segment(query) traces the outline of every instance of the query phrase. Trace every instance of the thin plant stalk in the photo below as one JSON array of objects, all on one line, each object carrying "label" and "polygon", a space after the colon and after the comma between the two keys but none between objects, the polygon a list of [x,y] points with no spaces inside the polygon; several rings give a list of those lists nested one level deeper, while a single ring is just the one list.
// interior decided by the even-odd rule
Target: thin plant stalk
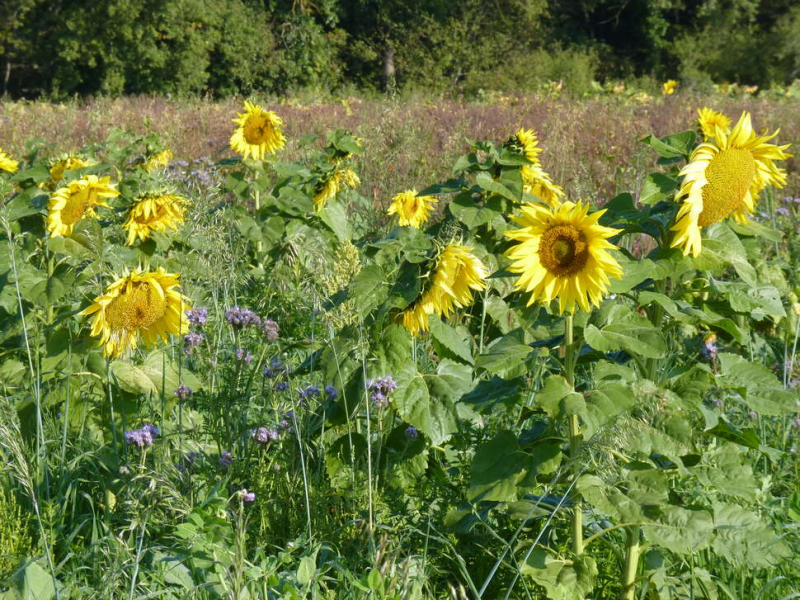
[{"label": "thin plant stalk", "polygon": [[[564,374],[569,385],[574,388],[575,352],[573,315],[569,313],[566,317],[565,326],[565,338],[566,349]],[[580,474],[580,466],[577,459],[579,454],[582,437],[578,416],[573,414],[569,416],[569,435],[570,457],[573,464],[574,479],[577,480]],[[580,496],[576,495],[573,506],[572,523],[572,546],[574,554],[579,557],[583,552],[583,534],[582,511]]]}]

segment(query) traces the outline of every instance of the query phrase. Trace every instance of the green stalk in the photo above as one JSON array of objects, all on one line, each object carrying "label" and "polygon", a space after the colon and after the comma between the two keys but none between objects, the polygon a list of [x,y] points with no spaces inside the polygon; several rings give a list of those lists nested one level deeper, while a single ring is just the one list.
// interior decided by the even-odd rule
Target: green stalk
[{"label": "green stalk", "polygon": [[[574,389],[575,352],[573,322],[573,314],[568,314],[565,323],[566,350],[565,355],[565,376],[570,386]],[[573,504],[572,525],[572,545],[574,554],[578,556],[582,554],[584,545],[583,536],[582,511],[580,495],[577,491]],[[572,462],[573,472],[576,479],[580,476],[581,469],[577,460],[582,439],[578,417],[574,414],[569,416],[569,435],[570,457]]]},{"label": "green stalk", "polygon": [[622,587],[620,595],[620,600],[635,600],[635,585],[641,548],[640,543],[640,526],[634,526],[626,527],[626,544],[625,561],[623,571]]}]

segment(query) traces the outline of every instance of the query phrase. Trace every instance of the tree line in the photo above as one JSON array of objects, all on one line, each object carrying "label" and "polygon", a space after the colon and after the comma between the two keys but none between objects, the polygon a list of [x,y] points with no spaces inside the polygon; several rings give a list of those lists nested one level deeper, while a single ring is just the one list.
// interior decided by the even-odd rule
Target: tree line
[{"label": "tree line", "polygon": [[800,77],[800,3],[796,0],[123,0],[5,0],[0,5],[0,90],[4,95],[27,98],[135,94],[206,95],[217,97],[255,92],[286,94],[307,90],[324,93],[412,90],[433,94],[473,94],[483,90],[523,92],[556,80],[575,93],[585,91],[593,80],[648,78],[656,80],[675,78],[697,87],[725,81],[762,86],[785,85]]}]

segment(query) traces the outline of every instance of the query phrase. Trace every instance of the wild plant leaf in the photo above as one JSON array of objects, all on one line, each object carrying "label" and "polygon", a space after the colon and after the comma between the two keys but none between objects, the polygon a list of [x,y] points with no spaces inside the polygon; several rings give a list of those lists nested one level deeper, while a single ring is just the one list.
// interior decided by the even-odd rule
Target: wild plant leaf
[{"label": "wild plant leaf", "polygon": [[335,199],[331,199],[318,214],[321,220],[337,237],[341,243],[351,238],[350,228],[345,209],[341,203]]},{"label": "wild plant leaf", "polygon": [[536,404],[543,408],[548,415],[554,419],[560,419],[571,414],[585,415],[586,407],[583,396],[573,390],[571,386],[567,383],[566,379],[558,375],[551,375],[545,381],[544,387],[534,397]]},{"label": "wild plant leaf", "polygon": [[348,295],[355,300],[355,307],[359,315],[364,318],[387,298],[389,292],[389,288],[386,284],[386,276],[383,270],[380,266],[373,264],[365,267],[356,275],[350,286]]},{"label": "wild plant leaf", "polygon": [[461,397],[460,402],[472,405],[480,412],[492,412],[501,404],[507,407],[511,407],[519,403],[524,396],[527,386],[523,376],[512,379],[503,379],[494,375],[490,380],[480,381],[474,389]]},{"label": "wild plant leaf", "polygon": [[503,377],[511,374],[515,375],[518,368],[532,352],[531,347],[524,342],[524,332],[519,328],[494,341],[476,358],[475,363],[476,368],[482,369],[491,374]]},{"label": "wild plant leaf", "polygon": [[726,224],[719,222],[706,229],[701,254],[697,257],[688,260],[699,270],[722,271],[726,265],[732,266],[745,283],[753,286],[757,284],[757,276],[755,270],[748,261],[745,249],[738,237]]},{"label": "wild plant leaf", "polygon": [[491,440],[478,448],[472,461],[470,472],[470,481],[467,496],[470,501],[474,502],[490,500],[501,501],[512,501],[517,500],[518,496],[517,484],[525,474],[528,463],[528,455],[520,449],[516,436],[510,430],[499,433]]},{"label": "wild plant leaf", "polygon": [[516,193],[498,181],[494,180],[488,172],[481,172],[476,176],[475,181],[478,186],[487,191],[513,201],[519,201],[521,198],[521,189],[520,193]]},{"label": "wild plant leaf", "polygon": [[645,179],[640,193],[639,202],[646,205],[650,205],[655,204],[672,196],[677,188],[677,182],[673,179],[661,173],[652,173]]},{"label": "wild plant leaf", "polygon": [[[432,445],[439,445],[448,439],[457,428],[457,416],[453,400],[446,398],[441,399],[431,396],[424,376],[416,371],[412,364],[407,366],[395,374],[395,379],[398,384],[398,388],[394,393],[392,401],[401,418],[427,436],[430,440]],[[433,384],[440,392],[442,389],[457,391],[448,385],[453,383],[451,379],[438,382]]]},{"label": "wild plant leaf", "polygon": [[464,192],[457,195],[448,206],[450,213],[470,229],[473,229],[486,224],[490,222],[498,216],[502,215],[503,207],[502,200],[496,196],[491,197],[480,203],[475,201],[475,196],[470,192]]},{"label": "wild plant leaf", "polygon": [[717,381],[721,386],[737,391],[741,394],[742,400],[753,410],[763,415],[776,416],[791,414],[797,410],[797,401],[796,394],[783,388],[782,384],[768,368],[763,365],[750,362],[740,356],[729,353],[720,353],[718,358],[720,365],[720,373],[717,377]]},{"label": "wild plant leaf", "polygon": [[616,305],[613,310],[608,323],[599,329],[590,323],[584,330],[584,338],[591,347],[602,352],[609,352],[617,350],[624,350],[632,355],[636,355],[646,358],[663,358],[666,353],[666,340],[661,330],[657,329],[645,318],[635,313],[623,305]]},{"label": "wild plant leaf", "polygon": [[455,329],[444,323],[438,316],[432,315],[430,321],[430,335],[440,355],[445,356],[449,355],[467,364],[473,364],[473,360],[469,340],[466,336],[457,333]]},{"label": "wild plant leaf", "polygon": [[718,502],[713,505],[714,515],[714,533],[712,547],[714,551],[735,566],[745,568],[760,568],[773,567],[792,557],[793,553],[784,541],[777,535],[772,526],[766,523],[756,514],[734,504]]}]

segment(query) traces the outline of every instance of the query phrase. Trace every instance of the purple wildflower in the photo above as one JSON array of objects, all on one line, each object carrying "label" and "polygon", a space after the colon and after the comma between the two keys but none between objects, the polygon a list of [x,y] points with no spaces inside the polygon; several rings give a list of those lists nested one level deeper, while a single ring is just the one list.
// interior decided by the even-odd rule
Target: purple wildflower
[{"label": "purple wildflower", "polygon": [[718,349],[715,343],[715,339],[707,339],[704,344],[704,348],[702,350],[702,356],[706,359],[713,362],[717,357]]},{"label": "purple wildflower", "polygon": [[398,388],[391,375],[386,375],[386,376],[371,380],[368,381],[367,385],[368,391],[372,392],[371,399],[376,408],[382,409],[389,405],[389,394]]},{"label": "purple wildflower", "polygon": [[790,427],[799,428],[800,428],[800,417],[797,417],[791,422]]},{"label": "purple wildflower", "polygon": [[270,362],[269,366],[264,368],[263,373],[265,377],[272,378],[276,378],[287,373],[288,371],[288,367],[278,359],[273,358]]},{"label": "purple wildflower", "polygon": [[[143,428],[126,431],[124,437],[127,444],[131,446],[136,446],[141,449],[145,449],[153,445],[154,437],[150,429],[147,429]],[[156,436],[157,434],[157,428],[156,430]]]},{"label": "purple wildflower", "polygon": [[193,309],[186,310],[186,315],[191,325],[200,328],[207,322],[207,318],[208,314],[206,309],[198,308]]},{"label": "purple wildflower", "polygon": [[174,392],[174,394],[178,399],[182,400],[186,400],[192,396],[193,390],[189,387],[182,383]]},{"label": "purple wildflower", "polygon": [[330,385],[326,385],[324,388],[324,391],[328,398],[332,400],[337,398],[338,396],[338,392],[334,386]]},{"label": "purple wildflower", "polygon": [[413,439],[417,439],[419,435],[418,430],[413,426],[409,426],[405,431],[405,433],[406,437],[413,440]]},{"label": "purple wildflower", "polygon": [[319,386],[312,385],[302,390],[300,390],[299,395],[301,400],[310,398],[315,397],[320,395],[320,390]]},{"label": "purple wildflower", "polygon": [[277,440],[279,437],[279,433],[273,429],[269,429],[265,427],[259,427],[251,432],[251,436],[256,442],[261,444],[266,445],[273,441]]},{"label": "purple wildflower", "polygon": [[236,351],[236,358],[237,360],[245,362],[246,364],[250,364],[254,358],[252,354],[248,351],[242,348],[238,348]]},{"label": "purple wildflower", "polygon": [[203,334],[194,332],[190,332],[184,336],[184,352],[186,356],[190,356],[195,348],[196,348],[203,342],[204,338]]},{"label": "purple wildflower", "polygon": [[244,488],[238,492],[239,497],[245,502],[251,502],[255,501],[256,496],[254,492],[250,492],[245,488]]},{"label": "purple wildflower", "polygon": [[277,340],[279,336],[279,328],[278,324],[274,321],[270,319],[264,319],[261,324],[262,329],[264,332],[269,342],[273,342]]},{"label": "purple wildflower", "polygon": [[225,318],[232,327],[237,330],[252,326],[259,326],[261,322],[260,318],[252,311],[248,309],[245,309],[235,306],[225,312]]},{"label": "purple wildflower", "polygon": [[779,207],[775,209],[776,213],[784,216],[788,216],[790,213],[789,209],[788,209],[784,207]]},{"label": "purple wildflower", "polygon": [[288,387],[288,383],[286,382],[279,382],[275,384],[274,388],[278,391],[284,391],[289,388]]},{"label": "purple wildflower", "polygon": [[218,464],[221,469],[226,470],[230,467],[233,461],[233,454],[229,451],[223,451],[220,456]]},{"label": "purple wildflower", "polygon": [[149,433],[153,438],[157,437],[160,433],[160,429],[155,425],[147,423],[142,425],[141,429]]}]

